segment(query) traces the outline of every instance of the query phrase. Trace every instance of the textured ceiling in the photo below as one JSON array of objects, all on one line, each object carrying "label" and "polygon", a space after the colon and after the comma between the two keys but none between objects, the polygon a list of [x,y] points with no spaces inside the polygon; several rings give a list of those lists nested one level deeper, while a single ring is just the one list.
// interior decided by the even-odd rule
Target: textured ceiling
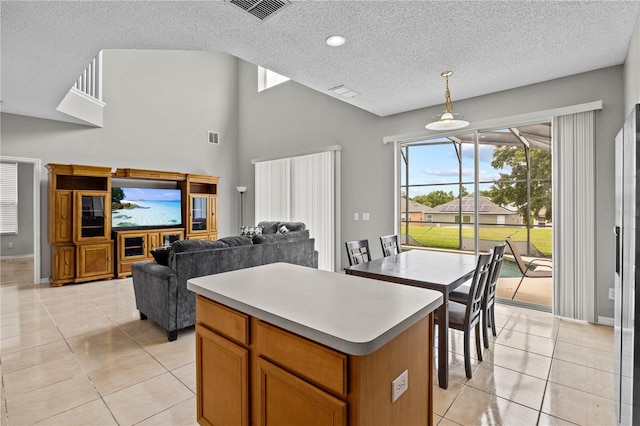
[{"label": "textured ceiling", "polygon": [[[81,72],[100,49],[176,49],[224,51],[250,62],[269,68],[313,89],[326,93],[329,88],[344,85],[360,94],[356,97],[345,101],[378,115],[383,116],[444,103],[444,81],[439,75],[442,70],[451,69],[450,90],[454,101],[623,63],[640,5],[638,1],[330,1],[296,1],[263,22],[225,1],[132,1],[42,2],[1,0],[1,67],[0,86],[3,112],[72,121],[54,110]],[[327,36],[336,33],[347,36],[347,44],[338,48],[330,48],[323,42]]]}]

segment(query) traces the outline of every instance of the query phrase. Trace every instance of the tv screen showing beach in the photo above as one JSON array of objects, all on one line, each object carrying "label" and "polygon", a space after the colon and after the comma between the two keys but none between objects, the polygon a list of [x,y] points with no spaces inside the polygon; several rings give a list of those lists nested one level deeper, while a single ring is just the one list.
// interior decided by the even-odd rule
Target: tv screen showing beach
[{"label": "tv screen showing beach", "polygon": [[177,189],[164,189],[112,187],[112,228],[154,227],[171,226],[177,226],[182,224],[181,215],[181,191]]}]

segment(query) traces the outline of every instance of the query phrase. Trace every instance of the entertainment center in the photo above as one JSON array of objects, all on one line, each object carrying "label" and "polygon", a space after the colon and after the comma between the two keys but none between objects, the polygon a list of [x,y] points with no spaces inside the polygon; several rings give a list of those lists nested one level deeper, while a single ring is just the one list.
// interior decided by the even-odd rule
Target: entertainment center
[{"label": "entertainment center", "polygon": [[48,238],[51,245],[51,273],[50,282],[52,286],[116,277],[121,278],[131,275],[131,265],[136,262],[152,259],[151,249],[169,245],[178,239],[217,239],[218,176],[126,168],[113,170],[108,167],[80,165],[46,164],[49,173],[48,192]]}]

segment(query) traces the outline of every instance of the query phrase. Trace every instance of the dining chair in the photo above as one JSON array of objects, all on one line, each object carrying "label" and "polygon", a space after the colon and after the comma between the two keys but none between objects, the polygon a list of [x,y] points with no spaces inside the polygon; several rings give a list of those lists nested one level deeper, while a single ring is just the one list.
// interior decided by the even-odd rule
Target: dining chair
[{"label": "dining chair", "polygon": [[400,253],[400,247],[398,237],[395,233],[394,235],[381,236],[380,241],[384,257],[386,257]]},{"label": "dining chair", "polygon": [[479,255],[475,271],[470,284],[468,296],[465,304],[450,300],[449,303],[449,327],[464,332],[464,347],[465,369],[466,377],[471,379],[472,375],[470,351],[471,350],[470,339],[471,330],[475,330],[475,336],[477,356],[479,361],[482,361],[482,345],[480,335],[482,331],[480,324],[482,319],[482,303],[493,254],[490,252]]},{"label": "dining chair", "polygon": [[371,261],[371,257],[370,253],[368,240],[364,239],[364,240],[351,241],[345,243],[350,265],[351,266]]},{"label": "dining chair", "polygon": [[495,323],[495,301],[497,285],[502,267],[503,259],[506,248],[506,243],[502,243],[494,247],[489,274],[485,288],[485,292],[482,304],[483,323],[484,325],[483,330],[484,344],[485,348],[489,348],[489,341],[487,333],[487,329],[490,325],[494,338],[497,334]]},{"label": "dining chair", "polygon": [[[530,261],[528,266],[524,261],[516,245],[510,237],[507,237],[505,241],[509,247],[512,253],[518,267],[523,275],[518,284],[512,298],[514,298],[524,278],[551,278],[553,274],[552,262],[550,259],[536,258]],[[545,267],[547,269],[536,269],[537,266]],[[549,262],[545,264],[541,262]]]},{"label": "dining chair", "polygon": [[[495,324],[495,299],[497,284],[501,271],[504,253],[506,249],[506,245],[504,242],[494,247],[488,274],[486,281],[485,289],[482,302],[483,343],[485,348],[489,348],[489,341],[487,332],[487,328],[491,327],[493,336],[497,336]],[[449,298],[459,303],[466,304],[469,298],[470,282],[467,282],[450,293]]]}]

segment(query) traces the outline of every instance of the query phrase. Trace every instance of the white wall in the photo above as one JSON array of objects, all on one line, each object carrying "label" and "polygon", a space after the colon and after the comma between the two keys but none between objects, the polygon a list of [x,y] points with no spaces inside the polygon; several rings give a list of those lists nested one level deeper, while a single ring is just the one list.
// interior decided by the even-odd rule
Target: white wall
[{"label": "white wall", "polygon": [[[383,145],[382,137],[422,131],[430,117],[441,111],[441,105],[382,118],[365,112],[346,103],[292,82],[286,83],[256,94],[256,66],[241,61],[240,70],[240,145],[239,164],[241,180],[249,185],[253,183],[253,169],[249,160],[265,156],[284,156],[308,149],[337,144],[343,145],[342,170],[342,241],[369,238],[374,258],[381,256],[381,250],[376,243],[380,235],[396,232],[393,222],[394,164],[392,144]],[[606,212],[613,209],[614,199],[613,156],[613,139],[623,121],[623,90],[622,65],[466,100],[455,100],[455,109],[471,121],[481,121],[599,100],[603,100],[603,110],[597,113],[596,164],[597,230],[585,230],[593,233],[598,255],[597,281],[598,315],[613,318],[613,304],[608,299],[608,288],[613,286],[613,241],[610,237],[614,219],[607,216]],[[371,220],[367,222],[353,219],[353,212],[369,212]],[[253,212],[253,193],[247,192],[247,212]],[[346,254],[343,253],[343,266],[347,266]]]},{"label": "white wall", "polygon": [[633,34],[630,42],[625,61],[624,74],[625,100],[625,109],[626,115],[630,114],[634,106],[640,102],[640,12],[636,21]]},{"label": "white wall", "polygon": [[[187,51],[105,50],[104,57],[104,128],[94,128],[66,123],[7,114],[1,114],[2,155],[42,159],[42,163],[84,164],[113,167],[152,169],[216,175],[220,176],[219,227],[221,236],[229,235],[231,227],[230,219],[236,217],[237,143],[238,132],[237,109],[237,58],[223,53]],[[50,271],[50,249],[47,239],[47,172],[43,169],[41,187],[41,278],[48,278]],[[221,145],[207,145],[208,130],[220,132]]]}]

